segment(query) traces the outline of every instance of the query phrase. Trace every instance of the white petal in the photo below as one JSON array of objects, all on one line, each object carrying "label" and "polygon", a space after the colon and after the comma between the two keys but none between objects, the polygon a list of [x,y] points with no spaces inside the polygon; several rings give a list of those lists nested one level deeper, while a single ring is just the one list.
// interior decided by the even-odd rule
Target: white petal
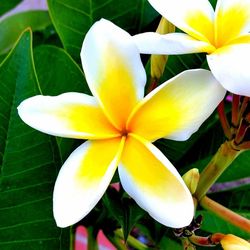
[{"label": "white petal", "polygon": [[30,126],[42,132],[57,136],[73,138],[83,138],[81,139],[93,138],[97,139],[104,138],[109,138],[119,136],[118,132],[111,124],[105,116],[102,110],[98,105],[94,97],[79,93],[75,93],[67,93],[52,97],[53,96],[34,96],[23,101],[18,108],[18,113],[22,120]]},{"label": "white petal", "polygon": [[53,211],[56,222],[59,227],[67,227],[79,221],[88,214],[101,198],[110,182],[116,169],[121,153],[124,144],[124,140],[118,139],[111,139],[109,140],[87,141],[75,150],[69,157],[62,167],[57,178],[55,185],[53,197]]},{"label": "white petal", "polygon": [[144,95],[144,88],[146,81],[146,74],[140,58],[140,54],[131,37],[128,33],[112,23],[103,19],[93,25],[87,34],[83,42],[81,54],[82,64],[88,84],[92,92],[98,99],[106,114],[114,126],[121,130],[123,130],[127,118],[133,108]]},{"label": "white petal", "polygon": [[235,44],[228,46],[222,48],[217,50],[212,54],[207,56],[207,60],[210,68],[212,72],[217,79],[222,85],[226,89],[231,92],[235,94],[246,96],[250,96],[250,72],[249,68],[250,48],[250,43],[245,43],[243,44]]},{"label": "white petal", "polygon": [[184,182],[174,167],[160,151],[152,144],[137,136],[130,134],[126,141],[124,150],[122,154],[121,163],[118,168],[119,173],[122,185],[126,192],[145,210],[157,221],[169,227],[178,228],[189,225],[193,217],[194,211],[194,207],[192,197]]},{"label": "white petal", "polygon": [[181,141],[189,138],[193,133],[197,131],[203,122],[210,116],[217,106],[225,96],[226,91],[215,78],[210,71],[202,69],[197,69],[193,70],[188,70],[181,73],[173,78],[162,84],[151,92],[143,99],[132,113],[127,125],[128,129],[148,140],[151,141],[164,137],[169,139]]},{"label": "white petal", "polygon": [[182,33],[172,33],[161,35],[157,33],[152,32],[148,32],[133,36],[133,40],[139,49],[140,53],[147,54],[163,54],[170,55],[183,54],[194,53],[205,52],[210,53],[216,49],[211,45],[209,43],[197,40],[186,34]]}]

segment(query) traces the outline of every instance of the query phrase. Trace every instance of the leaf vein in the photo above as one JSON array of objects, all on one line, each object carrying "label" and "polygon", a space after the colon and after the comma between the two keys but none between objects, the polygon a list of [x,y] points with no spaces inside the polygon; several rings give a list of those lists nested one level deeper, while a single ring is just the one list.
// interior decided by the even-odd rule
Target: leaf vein
[{"label": "leaf vein", "polygon": [[72,6],[58,0],[56,0],[57,3],[69,9],[77,12],[83,15],[90,17],[90,16],[91,15],[86,12],[82,10],[76,8]]}]

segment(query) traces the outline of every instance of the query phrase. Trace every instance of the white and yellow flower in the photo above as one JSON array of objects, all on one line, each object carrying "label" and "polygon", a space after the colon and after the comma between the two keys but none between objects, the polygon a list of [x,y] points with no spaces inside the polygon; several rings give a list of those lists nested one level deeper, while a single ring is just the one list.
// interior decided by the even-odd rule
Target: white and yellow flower
[{"label": "white and yellow flower", "polygon": [[57,136],[84,139],[88,139],[71,154],[62,167],[59,174],[54,188],[53,209],[55,218],[58,226],[65,227],[77,222],[87,215],[100,199],[108,186],[118,166],[121,183],[130,196],[155,219],[165,225],[178,228],[188,225],[192,220],[194,209],[191,195],[177,171],[168,160],[151,142],[163,137],[178,140],[185,140],[198,129],[201,124],[213,111],[225,94],[224,90],[208,70],[193,70],[187,71],[164,83],[144,98],[144,88],[146,80],[146,74],[140,59],[139,51],[133,42],[130,35],[107,20],[101,20],[93,25],[87,34],[83,43],[81,54],[82,64],[88,84],[94,96],[90,96],[80,93],[66,93],[55,97],[45,96],[36,96],[23,101],[18,108],[19,115],[25,123],[36,129],[49,134]]},{"label": "white and yellow flower", "polygon": [[229,235],[224,236],[221,241],[222,248],[225,250],[250,250],[250,243],[243,239],[231,234],[227,234]]},{"label": "white and yellow flower", "polygon": [[250,0],[218,0],[215,11],[208,0],[149,0],[152,6],[162,15],[185,33],[174,33],[162,35],[151,32],[140,34],[133,37],[141,53],[154,54],[181,54],[203,52],[208,53],[207,60],[210,68],[215,77],[222,85],[226,89],[233,93],[241,95],[250,96],[250,72],[249,68],[250,48],[250,14]]}]

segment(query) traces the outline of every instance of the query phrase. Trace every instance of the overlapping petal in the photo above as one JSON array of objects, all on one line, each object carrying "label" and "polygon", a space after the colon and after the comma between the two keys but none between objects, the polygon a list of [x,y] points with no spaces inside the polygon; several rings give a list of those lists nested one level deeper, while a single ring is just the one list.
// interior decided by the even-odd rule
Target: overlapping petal
[{"label": "overlapping petal", "polygon": [[210,71],[199,69],[197,70],[189,70],[182,73],[164,83],[149,94],[144,99],[135,109],[127,125],[128,131],[132,131],[137,134],[151,141],[164,137],[176,140],[185,140],[189,138],[211,114],[225,95],[225,91],[213,76]]},{"label": "overlapping petal", "polygon": [[140,57],[138,50],[128,33],[106,20],[102,19],[101,21],[95,23],[88,32],[83,43],[81,54],[82,63],[86,78],[92,93],[96,96],[105,112],[114,126],[123,131],[125,122],[131,111],[134,107],[144,95],[144,88],[146,81],[146,75]]},{"label": "overlapping petal", "polygon": [[170,227],[180,228],[188,225],[193,218],[194,208],[192,197],[189,191],[177,171],[162,153],[152,144],[137,136],[133,135],[129,135],[126,141],[120,164],[118,169],[122,185],[127,193],[144,209],[155,219],[161,223]]},{"label": "overlapping petal", "polygon": [[187,33],[191,36],[199,40],[206,41],[213,41],[214,37],[214,28],[213,24],[214,18],[214,11],[211,5],[208,0],[188,0],[190,1],[182,0],[149,0],[150,3],[159,13],[176,26]]},{"label": "overlapping petal", "polygon": [[35,96],[25,100],[19,105],[18,110],[19,115],[24,122],[30,126],[42,132],[57,136],[73,138],[80,138],[84,139],[93,138],[97,139],[106,138],[110,138],[119,136],[119,132],[116,130],[105,116],[103,111],[97,103],[94,97],[79,93],[74,93],[72,92],[53,97],[49,96]]},{"label": "overlapping petal", "polygon": [[198,40],[186,34],[182,33],[171,33],[163,35],[157,33],[151,32],[144,33],[133,36],[133,40],[139,49],[140,53],[149,54],[165,54],[169,55],[184,54],[192,53],[205,52],[210,53],[214,51],[215,49],[210,43]]},{"label": "overlapping petal", "polygon": [[218,47],[228,42],[237,37],[250,31],[250,0],[218,0],[216,7],[215,16],[215,40]]},{"label": "overlapping petal", "polygon": [[54,216],[58,226],[62,227],[66,227],[77,222],[90,212],[90,211],[97,203],[104,193],[112,178],[120,158],[124,143],[124,139],[118,138],[114,139],[93,141],[87,141],[75,150],[69,157],[62,167],[57,178],[54,190],[53,199],[53,208]]},{"label": "overlapping petal", "polygon": [[221,244],[224,250],[249,250],[250,248],[250,243],[234,235],[230,234],[228,234],[221,240]]},{"label": "overlapping petal", "polygon": [[[207,56],[207,60],[210,68],[212,72],[216,78],[222,85],[226,89],[235,94],[247,96],[250,96],[250,80],[249,61],[249,57],[246,55],[250,55],[250,43],[242,43],[240,44],[234,44],[227,46],[222,47],[222,48],[217,50],[212,54]],[[244,38],[247,40],[247,37]]]}]

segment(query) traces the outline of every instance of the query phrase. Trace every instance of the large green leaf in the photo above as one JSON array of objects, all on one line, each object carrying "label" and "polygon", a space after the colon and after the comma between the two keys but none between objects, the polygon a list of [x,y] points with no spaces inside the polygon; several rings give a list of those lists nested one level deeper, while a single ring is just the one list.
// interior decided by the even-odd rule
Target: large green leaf
[{"label": "large green leaf", "polygon": [[10,10],[15,7],[15,6],[21,2],[21,0],[1,0],[0,3],[0,16],[4,14],[6,12]]},{"label": "large green leaf", "polygon": [[147,25],[158,15],[150,5],[147,0],[103,0],[105,1],[97,0],[48,0],[49,11],[53,22],[65,48],[66,48],[68,52],[76,58],[79,58],[81,46],[85,35],[93,23],[101,18],[105,18],[113,22],[126,30],[133,32],[139,32]]},{"label": "large green leaf", "polygon": [[0,185],[0,249],[17,249],[21,250],[34,249],[67,249],[68,234],[63,238],[63,234],[68,232],[56,227],[52,213],[52,192],[58,169],[61,163],[54,138],[48,136],[32,129],[22,122],[17,113],[17,106],[26,98],[40,93],[32,56],[32,42],[30,30],[26,30],[22,35],[15,47],[10,53],[0,66],[0,114],[1,118],[0,139],[0,164],[1,168]]},{"label": "large green leaf", "polygon": [[87,84],[82,70],[75,62],[66,51],[60,48],[54,46],[48,45],[42,45],[34,49],[34,58],[38,79],[41,84],[41,90],[44,95],[58,95],[67,92],[80,92],[88,94],[92,94],[91,93]]},{"label": "large green leaf", "polygon": [[26,11],[28,12],[23,12],[12,15],[0,21],[0,55],[5,53],[9,51],[12,47],[19,36],[24,29],[28,27],[31,27],[33,31],[41,30],[45,28],[52,23],[51,22],[51,21],[47,11]]},{"label": "large green leaf", "polygon": [[232,162],[232,163],[219,179],[219,182],[226,182],[235,180],[247,177],[250,177],[250,170],[249,166],[250,158],[250,151],[246,151],[237,157],[235,161]]}]

